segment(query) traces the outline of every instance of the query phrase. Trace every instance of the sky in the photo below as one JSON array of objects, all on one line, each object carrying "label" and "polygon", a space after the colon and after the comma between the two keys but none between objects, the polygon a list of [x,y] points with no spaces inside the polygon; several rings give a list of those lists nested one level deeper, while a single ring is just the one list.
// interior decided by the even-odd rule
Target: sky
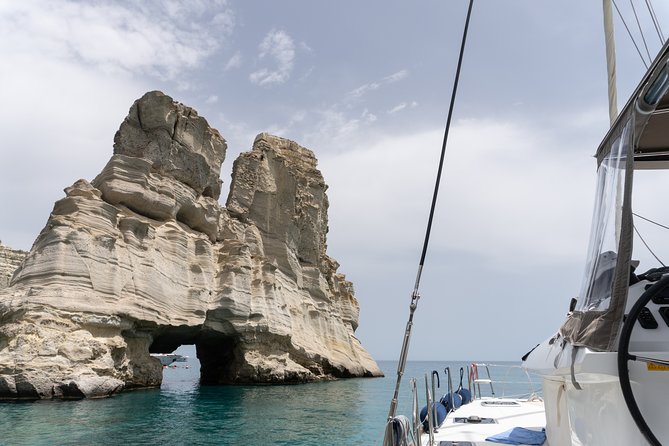
[{"label": "sky", "polygon": [[[353,282],[360,307],[359,339],[377,360],[398,358],[426,226],[467,4],[466,0],[270,1],[46,1],[0,1],[0,167],[0,241],[13,248],[29,250],[55,203],[78,178],[94,179],[112,155],[113,136],[134,101],[147,91],[160,90],[196,110],[227,139],[228,151],[221,173],[224,204],[234,158],[252,146],[255,135],[263,131],[289,138],[314,151],[329,189],[328,254],[341,264],[340,270]],[[590,227],[595,181],[595,150],[609,127],[601,1],[477,0],[474,6],[432,234],[421,283],[409,358],[415,360],[516,360],[559,328],[580,285]],[[619,108],[646,70],[619,17],[615,15]],[[651,55],[661,47],[642,1],[635,1]],[[634,37],[639,35],[630,5],[618,3]],[[669,31],[669,5],[654,2],[659,21]]]}]

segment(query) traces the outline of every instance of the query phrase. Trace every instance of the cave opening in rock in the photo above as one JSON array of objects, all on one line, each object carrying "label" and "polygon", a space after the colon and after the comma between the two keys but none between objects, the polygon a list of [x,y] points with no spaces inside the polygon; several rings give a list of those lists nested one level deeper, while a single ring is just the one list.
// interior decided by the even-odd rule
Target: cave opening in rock
[{"label": "cave opening in rock", "polygon": [[223,335],[219,333],[200,334],[196,343],[197,355],[201,363],[200,384],[205,385],[209,385],[232,384],[236,382],[239,375],[238,367],[243,361],[237,360],[240,354],[237,349],[238,341],[233,337]]},{"label": "cave opening in rock", "polygon": [[161,389],[165,389],[175,391],[185,391],[193,389],[199,385],[200,372],[201,366],[196,354],[196,349],[194,344],[180,346],[170,353],[164,354],[151,354],[161,361],[163,367]]},{"label": "cave opening in rock", "polygon": [[161,388],[169,388],[175,390],[179,388],[190,388],[201,385],[233,384],[238,373],[237,369],[239,362],[234,359],[238,356],[237,347],[238,341],[233,337],[215,332],[196,332],[188,330],[161,330],[154,335],[154,339],[149,349],[150,354],[154,357],[160,359],[163,367]]},{"label": "cave opening in rock", "polygon": [[149,353],[155,358],[159,359],[162,364],[162,378],[161,389],[167,389],[176,391],[193,389],[199,385],[201,366],[196,354],[195,341],[198,331],[193,327],[160,327],[152,333],[153,341],[149,348]]}]

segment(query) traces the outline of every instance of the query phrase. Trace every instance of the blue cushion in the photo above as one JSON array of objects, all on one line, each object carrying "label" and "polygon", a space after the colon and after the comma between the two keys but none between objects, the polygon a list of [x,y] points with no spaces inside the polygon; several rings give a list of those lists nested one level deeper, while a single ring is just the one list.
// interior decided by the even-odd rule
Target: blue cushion
[{"label": "blue cushion", "polygon": [[486,438],[486,441],[505,444],[516,445],[542,445],[546,440],[545,429],[538,431],[528,429],[520,427],[517,427],[502,433]]}]

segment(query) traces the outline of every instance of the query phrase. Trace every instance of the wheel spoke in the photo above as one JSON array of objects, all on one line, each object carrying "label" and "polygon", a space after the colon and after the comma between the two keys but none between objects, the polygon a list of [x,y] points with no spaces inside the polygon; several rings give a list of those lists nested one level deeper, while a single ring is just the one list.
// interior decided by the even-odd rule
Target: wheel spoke
[{"label": "wheel spoke", "polygon": [[628,365],[628,361],[637,361],[649,364],[653,363],[662,366],[669,366],[669,360],[653,358],[631,354],[629,352],[629,348],[630,340],[634,326],[646,304],[654,297],[669,287],[669,276],[665,276],[645,291],[639,298],[632,307],[623,323],[620,334],[618,349],[618,357],[617,366],[622,394],[631,416],[642,434],[652,446],[661,446],[661,444],[646,422],[639,408],[634,395],[629,374],[630,371]]},{"label": "wheel spoke", "polygon": [[628,360],[638,361],[641,362],[648,363],[652,363],[662,365],[669,366],[669,360],[661,359],[657,358],[653,358],[641,356],[636,355],[628,354]]}]

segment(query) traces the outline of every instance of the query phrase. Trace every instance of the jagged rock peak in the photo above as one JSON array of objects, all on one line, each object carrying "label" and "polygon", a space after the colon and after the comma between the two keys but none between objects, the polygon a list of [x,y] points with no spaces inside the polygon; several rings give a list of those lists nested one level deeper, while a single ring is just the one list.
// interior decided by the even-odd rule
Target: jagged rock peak
[{"label": "jagged rock peak", "polygon": [[220,171],[226,150],[225,140],[194,110],[157,91],[145,94],[134,103],[114,138],[114,154],[103,170],[91,183],[105,202],[115,206],[123,206],[142,216],[165,222],[176,220],[194,230],[206,234],[212,241],[216,241],[221,210],[218,202],[221,186]]},{"label": "jagged rock peak", "polygon": [[[256,137],[252,150],[242,154],[235,162],[232,175],[232,185],[226,206],[229,212],[245,221],[251,222],[267,235],[271,237],[285,240],[289,248],[295,252],[301,262],[315,265],[319,265],[325,256],[328,227],[328,201],[326,193],[327,188],[313,152],[290,140],[263,133]],[[268,219],[268,215],[274,218]]]},{"label": "jagged rock peak", "polygon": [[145,94],[133,104],[128,114],[114,138],[114,154],[140,158],[150,161],[152,171],[175,178],[191,187],[199,194],[218,199],[221,191],[220,171],[227,147],[226,143],[217,130],[210,127],[206,120],[198,115],[195,110],[175,101],[170,97],[157,90]]},{"label": "jagged rock peak", "polygon": [[158,92],[150,92],[135,102],[115,137],[114,154],[94,181],[79,180],[65,190],[66,196],[56,202],[47,223],[13,277],[11,286],[0,290],[0,398],[77,398],[109,395],[122,389],[159,386],[162,378],[162,364],[148,353],[167,353],[184,344],[195,344],[201,365],[200,384],[301,382],[341,377],[382,375],[380,369],[355,336],[360,310],[351,285],[337,270],[338,263],[326,255],[327,207],[326,186],[313,153],[291,141],[265,134],[258,135],[251,151],[241,155],[235,163],[227,210],[218,204],[219,170],[225,151],[225,141],[195,111]]}]

